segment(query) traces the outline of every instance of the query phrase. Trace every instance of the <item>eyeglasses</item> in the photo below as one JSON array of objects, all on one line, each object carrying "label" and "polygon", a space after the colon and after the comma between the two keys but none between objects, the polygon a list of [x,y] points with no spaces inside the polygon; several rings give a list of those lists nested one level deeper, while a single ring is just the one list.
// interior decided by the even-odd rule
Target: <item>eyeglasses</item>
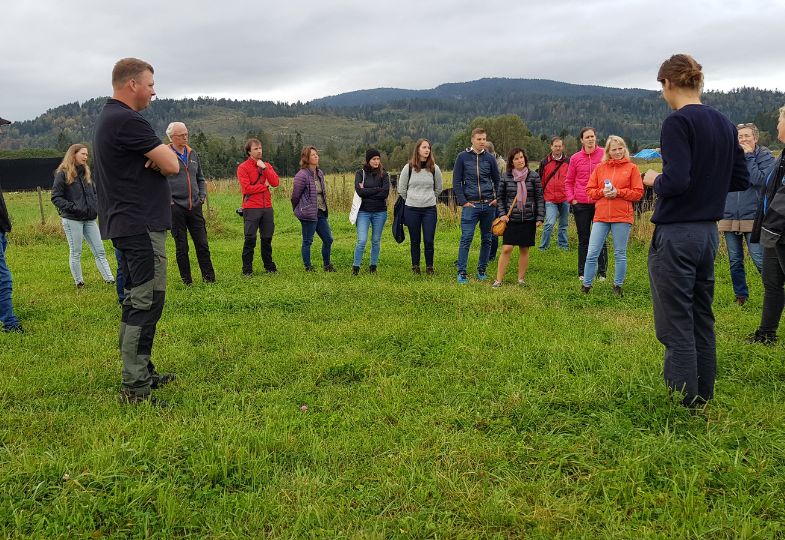
[{"label": "eyeglasses", "polygon": [[740,123],[742,124],[737,124],[737,129],[751,129],[756,127],[754,123]]}]

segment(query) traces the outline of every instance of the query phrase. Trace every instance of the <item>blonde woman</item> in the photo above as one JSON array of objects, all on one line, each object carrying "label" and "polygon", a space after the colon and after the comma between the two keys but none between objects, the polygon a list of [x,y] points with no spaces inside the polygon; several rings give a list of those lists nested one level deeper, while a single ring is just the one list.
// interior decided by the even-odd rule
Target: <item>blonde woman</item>
[{"label": "blonde woman", "polygon": [[598,259],[609,232],[612,236],[615,258],[615,268],[613,290],[615,295],[623,297],[622,287],[626,274],[626,257],[628,240],[634,217],[632,203],[643,196],[643,187],[641,175],[636,165],[631,162],[627,146],[623,138],[611,134],[607,139],[601,163],[592,173],[586,187],[586,195],[596,203],[584,271],[583,292],[588,293],[591,289],[597,268]]},{"label": "blonde woman", "polygon": [[51,195],[51,200],[58,210],[69,246],[70,270],[77,288],[81,289],[84,285],[81,263],[81,255],[83,239],[87,241],[95,259],[97,268],[106,283],[114,283],[114,278],[108,263],[96,220],[98,207],[96,190],[91,178],[90,168],[87,163],[89,155],[87,147],[82,144],[73,144],[67,151],[61,163],[56,170]]}]

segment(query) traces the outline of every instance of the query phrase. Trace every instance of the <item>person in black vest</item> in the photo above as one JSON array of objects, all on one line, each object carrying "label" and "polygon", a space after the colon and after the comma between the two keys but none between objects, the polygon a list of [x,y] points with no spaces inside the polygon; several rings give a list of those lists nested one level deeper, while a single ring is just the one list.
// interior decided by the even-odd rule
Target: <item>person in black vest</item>
[{"label": "person in black vest", "polygon": [[98,269],[106,283],[114,284],[114,279],[106,255],[96,220],[98,209],[96,190],[88,163],[88,148],[83,144],[75,144],[70,146],[56,171],[51,192],[51,200],[57,209],[60,216],[69,247],[69,261],[71,274],[77,288],[81,289],[84,285],[81,258],[83,240],[87,242],[92,252]]},{"label": "person in black vest", "polygon": [[[13,309],[12,298],[12,276],[6,262],[5,255],[8,243],[6,235],[11,231],[12,227],[2,192],[1,186],[0,189],[0,320],[3,332],[14,332],[23,333],[23,328]],[[9,121],[0,118],[0,126],[10,124]]]},{"label": "person in black vest", "polygon": [[655,225],[649,252],[648,267],[657,339],[665,345],[664,378],[670,390],[683,394],[682,405],[694,408],[702,406],[713,397],[716,374],[716,343],[712,307],[714,288],[714,263],[719,241],[717,223],[722,217],[728,192],[746,190],[749,177],[743,150],[739,147],[737,129],[722,113],[701,103],[703,76],[702,67],[690,55],[678,54],[664,61],[656,78],[662,86],[662,97],[674,111],[663,122],[661,133],[663,172],[647,171],[643,180],[645,185],[653,187],[658,199],[651,220]]},{"label": "person in black vest", "polygon": [[139,112],[147,107],[155,94],[152,65],[136,58],[125,58],[115,64],[112,74],[113,96],[106,103],[97,120],[93,147],[94,155],[94,172],[99,198],[99,223],[102,236],[111,240],[120,252],[126,292],[120,326],[120,354],[123,361],[121,403],[149,402],[153,404],[164,404],[150,395],[152,390],[175,379],[174,374],[159,374],[151,360],[152,347],[156,330],[165,302],[166,276],[166,252],[165,245],[167,230],[171,228],[171,192],[166,177],[179,172],[178,158],[169,147],[161,142],[149,123]]},{"label": "person in black vest", "polygon": [[211,260],[203,211],[203,204],[207,196],[205,179],[198,154],[188,144],[188,129],[183,122],[171,122],[167,128],[166,133],[170,141],[170,148],[178,156],[179,172],[168,177],[172,197],[171,202],[172,226],[171,232],[176,248],[176,261],[183,284],[192,285],[192,277],[188,252],[188,235],[189,231],[193,241],[203,281],[207,283],[215,283],[215,274]]}]

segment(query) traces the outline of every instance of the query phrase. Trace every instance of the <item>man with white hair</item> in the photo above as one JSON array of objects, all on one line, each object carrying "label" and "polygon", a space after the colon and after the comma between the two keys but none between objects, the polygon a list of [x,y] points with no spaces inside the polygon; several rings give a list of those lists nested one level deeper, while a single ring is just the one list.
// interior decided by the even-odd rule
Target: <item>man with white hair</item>
[{"label": "man with white hair", "polygon": [[170,141],[169,146],[177,156],[179,164],[179,172],[168,177],[171,193],[172,236],[175,242],[177,264],[182,281],[187,285],[192,285],[192,279],[188,249],[188,235],[189,231],[193,241],[203,281],[207,283],[215,283],[215,274],[211,261],[202,206],[207,196],[204,176],[198,154],[188,146],[188,129],[183,122],[171,122],[167,128],[166,133]]}]

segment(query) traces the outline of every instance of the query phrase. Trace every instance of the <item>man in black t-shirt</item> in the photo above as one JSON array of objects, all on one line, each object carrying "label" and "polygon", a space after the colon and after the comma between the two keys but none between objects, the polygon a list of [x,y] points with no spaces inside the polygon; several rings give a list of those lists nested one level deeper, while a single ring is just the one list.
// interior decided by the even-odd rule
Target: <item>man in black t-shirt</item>
[{"label": "man in black t-shirt", "polygon": [[121,252],[121,267],[126,280],[120,330],[120,354],[123,361],[121,403],[136,403],[146,401],[156,404],[163,403],[151,397],[151,389],[174,380],[174,374],[159,374],[151,361],[151,351],[157,323],[162,313],[165,299],[166,275],[166,231],[171,227],[170,192],[166,175],[179,172],[177,157],[158,137],[148,122],[138,113],[148,106],[154,94],[153,66],[134,57],[117,61],[112,72],[113,96],[107,102],[97,120],[93,149],[94,159],[93,170],[98,192],[100,229],[103,238],[112,240],[114,247]]}]

